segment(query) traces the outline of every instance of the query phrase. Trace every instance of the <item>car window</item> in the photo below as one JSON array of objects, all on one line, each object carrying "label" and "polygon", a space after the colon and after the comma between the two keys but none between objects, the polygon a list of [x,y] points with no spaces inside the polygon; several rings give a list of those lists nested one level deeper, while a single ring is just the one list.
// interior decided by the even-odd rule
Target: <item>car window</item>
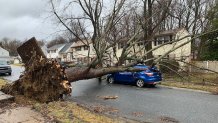
[{"label": "car window", "polygon": [[7,65],[7,61],[0,61],[0,65]]},{"label": "car window", "polygon": [[148,66],[140,65],[138,66],[134,66],[134,68],[148,68]]}]

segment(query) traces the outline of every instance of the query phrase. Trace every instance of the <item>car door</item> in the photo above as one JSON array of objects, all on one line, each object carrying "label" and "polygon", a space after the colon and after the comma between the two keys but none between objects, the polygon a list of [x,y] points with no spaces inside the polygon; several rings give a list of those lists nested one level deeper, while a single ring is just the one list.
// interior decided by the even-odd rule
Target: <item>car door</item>
[{"label": "car door", "polygon": [[119,72],[119,74],[116,79],[120,82],[121,82],[125,84],[131,83],[133,80],[133,76],[132,72]]}]

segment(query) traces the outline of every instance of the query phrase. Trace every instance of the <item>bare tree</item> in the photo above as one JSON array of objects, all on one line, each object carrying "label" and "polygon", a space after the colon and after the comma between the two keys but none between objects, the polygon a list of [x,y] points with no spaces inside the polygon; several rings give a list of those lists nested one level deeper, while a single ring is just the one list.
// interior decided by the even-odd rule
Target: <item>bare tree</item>
[{"label": "bare tree", "polygon": [[58,37],[57,37],[49,42],[48,41],[47,46],[48,48],[53,46],[57,44],[62,44],[68,42],[67,40],[60,36]]},{"label": "bare tree", "polygon": [[7,50],[8,51],[9,51],[10,56],[18,56],[17,50],[16,49],[23,43],[21,41],[14,39],[13,40],[8,38],[4,38],[0,40],[1,46],[3,48]]}]

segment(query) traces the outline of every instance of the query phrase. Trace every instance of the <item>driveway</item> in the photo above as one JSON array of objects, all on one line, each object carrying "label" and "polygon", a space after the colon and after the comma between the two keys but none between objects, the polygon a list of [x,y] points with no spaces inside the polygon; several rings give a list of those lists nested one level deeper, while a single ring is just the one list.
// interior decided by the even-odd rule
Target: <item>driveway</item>
[{"label": "driveway", "polygon": [[[80,81],[72,83],[73,89],[72,96],[70,99],[87,105],[91,107],[102,106],[102,105],[116,110],[119,112],[108,112],[114,115],[116,115],[142,121],[148,122],[163,123],[167,122],[167,123],[171,122],[175,123],[179,122],[184,123],[217,123],[218,119],[218,96],[207,93],[197,92],[193,91],[176,89],[172,89],[164,87],[157,86],[156,88],[138,88],[133,86],[114,84],[108,84],[105,82],[99,83],[95,78],[90,80]],[[118,96],[118,98],[113,100],[105,100],[100,97],[104,96],[108,96],[106,95]]]}]

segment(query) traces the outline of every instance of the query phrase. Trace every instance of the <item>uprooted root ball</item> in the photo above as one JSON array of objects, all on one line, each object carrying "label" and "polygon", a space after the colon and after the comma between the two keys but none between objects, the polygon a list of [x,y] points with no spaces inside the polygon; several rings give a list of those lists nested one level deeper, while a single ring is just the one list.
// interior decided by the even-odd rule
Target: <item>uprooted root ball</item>
[{"label": "uprooted root ball", "polygon": [[48,102],[56,100],[58,100],[62,94],[70,94],[71,92],[71,86],[66,77],[64,68],[61,67],[59,63],[55,60],[51,60],[40,58],[32,58],[30,64],[25,65],[25,69],[24,73],[20,76],[20,79],[16,81],[12,84],[4,86],[2,89],[5,93],[14,94],[21,94],[27,97],[32,98],[41,102]]}]

